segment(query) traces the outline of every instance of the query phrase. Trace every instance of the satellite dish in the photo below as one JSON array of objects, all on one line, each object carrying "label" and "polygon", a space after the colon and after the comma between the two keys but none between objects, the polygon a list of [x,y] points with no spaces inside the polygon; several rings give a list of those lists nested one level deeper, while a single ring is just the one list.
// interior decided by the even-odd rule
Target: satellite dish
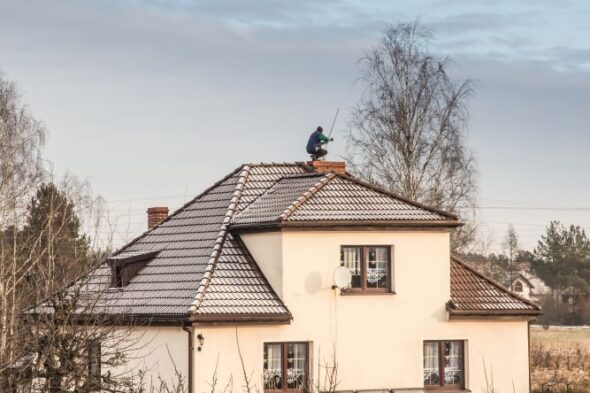
[{"label": "satellite dish", "polygon": [[335,269],[333,276],[334,282],[334,287],[341,289],[345,289],[350,287],[352,278],[350,270],[344,266],[340,266]]}]

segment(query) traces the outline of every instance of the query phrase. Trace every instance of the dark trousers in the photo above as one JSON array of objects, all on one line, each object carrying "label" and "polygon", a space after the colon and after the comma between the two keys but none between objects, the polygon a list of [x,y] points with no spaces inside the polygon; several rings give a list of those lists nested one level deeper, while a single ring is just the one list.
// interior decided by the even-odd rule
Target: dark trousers
[{"label": "dark trousers", "polygon": [[308,151],[308,152],[311,156],[312,160],[316,160],[324,156],[328,153],[326,149],[320,148],[322,147],[318,145],[316,146],[315,147],[315,151],[312,152]]}]

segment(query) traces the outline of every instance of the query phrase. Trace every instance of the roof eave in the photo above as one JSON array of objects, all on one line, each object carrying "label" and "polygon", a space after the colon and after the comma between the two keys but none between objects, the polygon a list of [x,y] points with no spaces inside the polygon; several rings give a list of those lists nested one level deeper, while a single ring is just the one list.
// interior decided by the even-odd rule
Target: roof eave
[{"label": "roof eave", "polygon": [[421,228],[456,228],[465,224],[457,220],[409,220],[405,221],[401,220],[332,220],[330,221],[292,221],[240,224],[230,224],[230,230],[237,232],[241,232],[267,230],[279,230],[284,228],[297,229],[295,228],[308,229],[344,229],[348,228],[377,229]]},{"label": "roof eave", "polygon": [[190,317],[191,322],[200,324],[217,325],[239,324],[262,325],[266,325],[270,324],[274,325],[279,324],[289,324],[293,318],[290,313],[284,314],[229,314],[197,314]]},{"label": "roof eave", "polygon": [[[117,314],[102,313],[98,314],[77,314],[71,319],[81,325],[86,325],[90,324],[94,325],[113,326],[134,326],[138,327],[147,326],[180,326],[190,322],[190,316],[187,314]],[[36,318],[42,315],[47,315],[47,313],[28,313],[31,317]]]},{"label": "roof eave", "polygon": [[540,310],[448,310],[449,320],[534,320],[538,317],[543,314]]}]

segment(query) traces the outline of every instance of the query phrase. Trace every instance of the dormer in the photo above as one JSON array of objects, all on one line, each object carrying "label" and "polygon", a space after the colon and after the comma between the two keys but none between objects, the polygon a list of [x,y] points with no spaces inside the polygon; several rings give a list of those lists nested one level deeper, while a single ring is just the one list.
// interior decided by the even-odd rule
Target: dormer
[{"label": "dormer", "polygon": [[111,270],[111,288],[122,288],[128,285],[131,280],[136,276],[138,272],[146,266],[148,262],[158,254],[160,250],[152,250],[148,251],[134,251],[124,252],[110,257],[106,260]]}]

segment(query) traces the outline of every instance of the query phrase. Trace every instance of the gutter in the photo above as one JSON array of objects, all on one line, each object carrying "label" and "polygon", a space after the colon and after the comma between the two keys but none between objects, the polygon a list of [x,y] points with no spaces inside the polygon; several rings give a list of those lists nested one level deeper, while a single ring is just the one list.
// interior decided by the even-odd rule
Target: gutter
[{"label": "gutter", "polygon": [[447,310],[451,316],[474,316],[472,317],[481,316],[538,316],[543,313],[539,310],[451,310],[447,309]]},{"label": "gutter", "polygon": [[193,342],[194,331],[191,324],[190,326],[186,321],[183,325],[182,330],[188,333],[188,371],[187,375],[188,383],[188,393],[193,393],[193,351],[194,347]]},{"label": "gutter", "polygon": [[430,221],[422,220],[419,221],[415,220],[366,220],[362,221],[354,220],[343,220],[319,221],[279,221],[263,223],[246,223],[248,224],[233,223],[229,225],[229,231],[242,232],[266,230],[278,230],[290,228],[297,229],[336,230],[352,230],[356,229],[367,230],[386,230],[397,229],[418,228],[422,229],[429,228],[435,229],[444,228],[455,228],[463,225],[461,221],[447,220],[434,220]]}]

